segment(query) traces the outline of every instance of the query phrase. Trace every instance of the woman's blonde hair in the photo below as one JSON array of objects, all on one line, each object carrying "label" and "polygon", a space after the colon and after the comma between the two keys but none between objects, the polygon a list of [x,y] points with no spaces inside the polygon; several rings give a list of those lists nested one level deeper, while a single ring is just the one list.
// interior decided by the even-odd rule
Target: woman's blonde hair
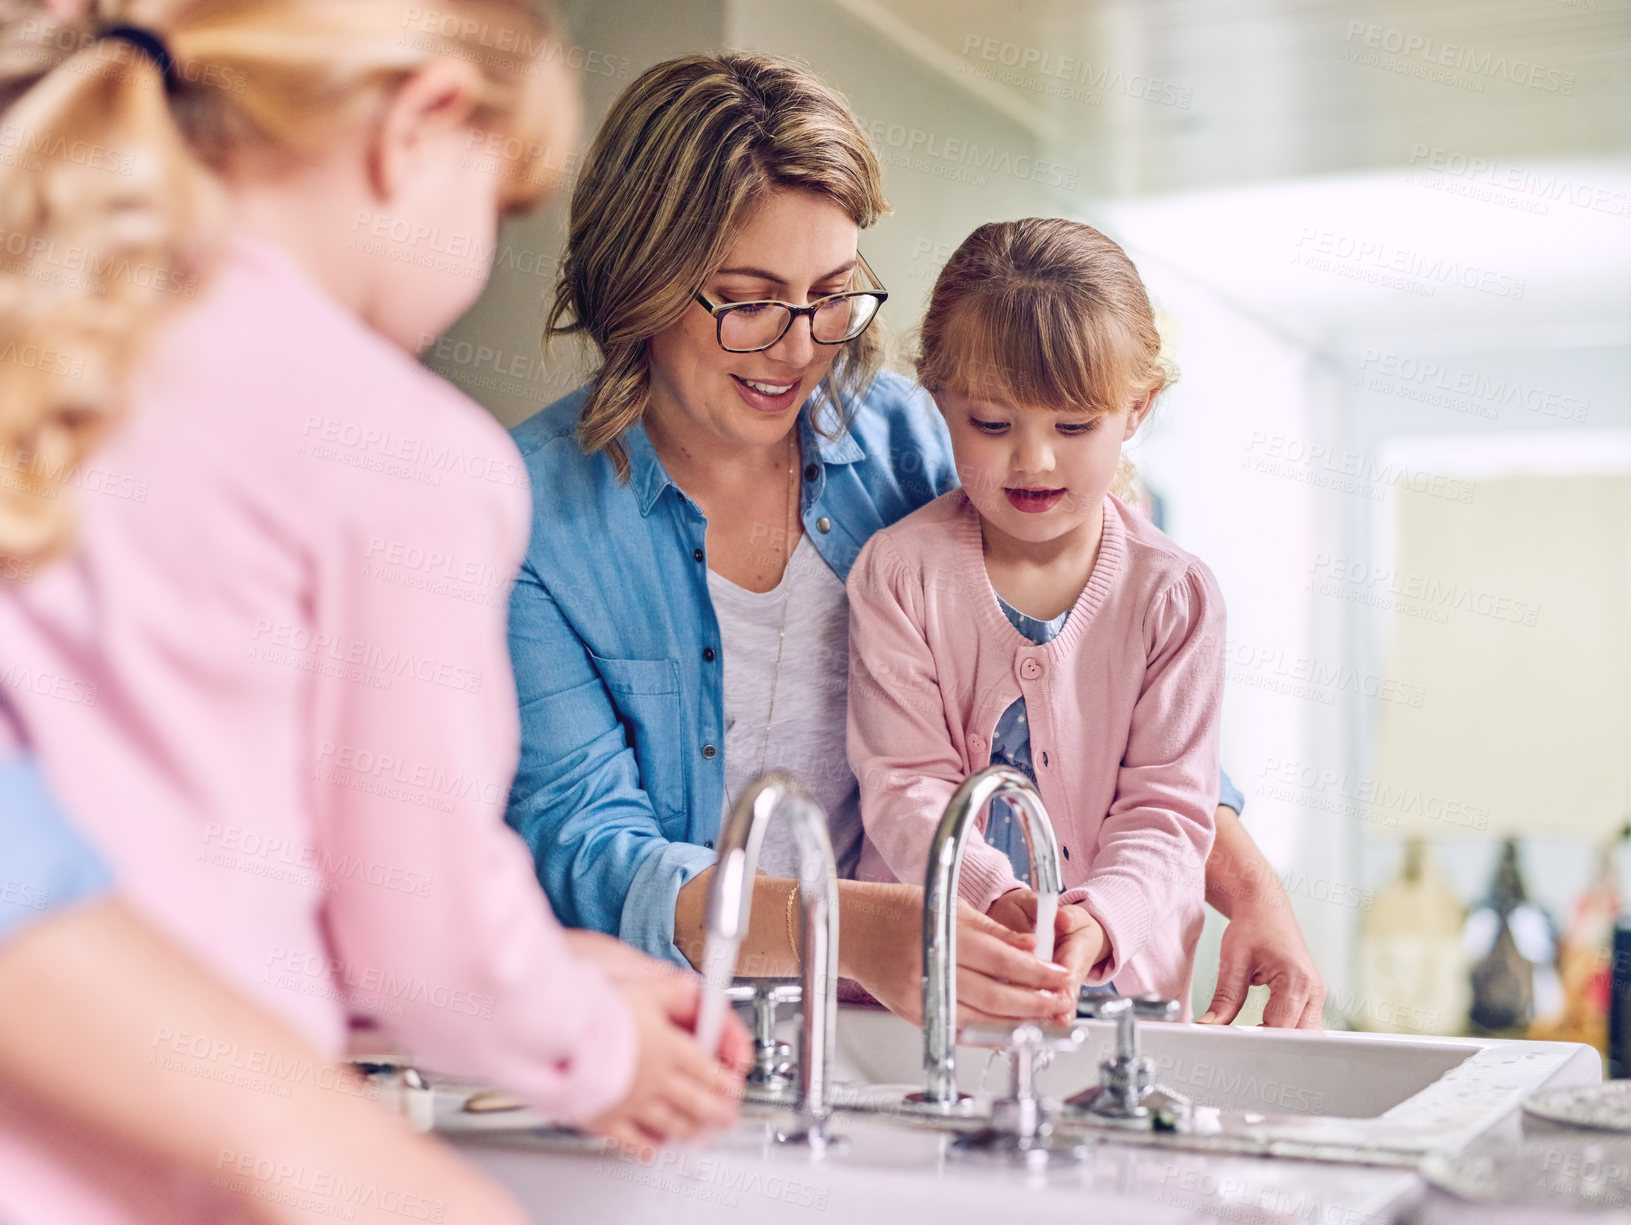
[{"label": "woman's blonde hair", "polygon": [[[769,193],[781,188],[805,191],[830,199],[863,229],[888,210],[875,153],[843,97],[808,69],[786,59],[758,53],[694,54],[659,63],[638,76],[615,101],[583,163],[571,202],[568,240],[561,276],[546,324],[545,338],[581,332],[597,345],[601,358],[580,417],[579,441],[586,453],[607,452],[620,480],[627,481],[630,467],[621,436],[642,418],[649,401],[649,341],[694,306],[694,295],[723,263],[740,229]],[[880,363],[879,339],[871,330],[841,347],[822,394],[841,423],[844,400],[861,391]]]},{"label": "woman's blonde hair", "polygon": [[541,194],[547,180],[535,173],[549,60],[561,58],[553,21],[530,0],[440,0],[433,10],[390,0],[179,0],[165,5],[157,31],[174,60],[168,78],[147,52],[97,32],[135,19],[135,3],[96,0],[80,23],[53,21],[38,1],[0,0],[0,182],[0,559],[43,561],[70,543],[75,518],[64,485],[121,412],[129,369],[153,327],[179,300],[195,296],[217,258],[227,220],[218,174],[242,153],[300,158],[366,126],[395,87],[436,58],[457,57],[477,67],[483,90],[473,124],[505,133],[510,160],[506,204],[523,207]]},{"label": "woman's blonde hair", "polygon": [[1136,269],[1118,244],[1088,225],[1055,217],[982,224],[957,248],[938,275],[921,328],[916,370],[920,383],[933,394],[944,391],[1004,400],[1017,406],[1096,413],[1120,411],[1176,380],[1176,371],[1164,357],[1152,307]]}]

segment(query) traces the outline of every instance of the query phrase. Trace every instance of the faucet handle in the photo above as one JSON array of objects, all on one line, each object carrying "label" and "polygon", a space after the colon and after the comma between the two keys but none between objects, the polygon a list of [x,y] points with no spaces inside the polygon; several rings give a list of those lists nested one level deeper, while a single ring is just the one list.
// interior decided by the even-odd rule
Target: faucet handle
[{"label": "faucet handle", "polygon": [[778,1005],[801,1002],[803,995],[802,984],[794,980],[755,977],[736,979],[725,991],[725,997],[734,1003],[751,1002],[753,1013],[754,1063],[746,1078],[749,1087],[776,1100],[793,1089],[794,1080],[790,1046],[776,1039],[776,1018]]},{"label": "faucet handle", "polygon": [[1139,1020],[1176,1021],[1183,1011],[1179,1001],[1152,994],[1131,997],[1105,993],[1098,988],[1084,986],[1079,996],[1077,1011],[1078,1018],[1095,1019],[1114,1019],[1129,1010]]},{"label": "faucet handle", "polygon": [[1162,997],[1158,993],[1132,997],[1132,1006],[1134,1014],[1138,1019],[1171,1022],[1177,1021],[1183,1012],[1179,1000]]},{"label": "faucet handle", "polygon": [[798,980],[754,977],[738,977],[725,991],[726,998],[733,1002],[752,1002],[756,1004],[762,1001],[775,1005],[800,1002],[802,998],[802,985]]},{"label": "faucet handle", "polygon": [[1025,1022],[1009,1027],[975,1025],[963,1028],[958,1033],[958,1041],[962,1045],[1005,1050],[1015,1053],[1039,1054],[1045,1051],[1058,1051],[1074,1049],[1081,1044],[1086,1034],[1075,1027],[1045,1026]]},{"label": "faucet handle", "polygon": [[1077,1018],[1112,1020],[1129,1011],[1134,1007],[1132,998],[1106,992],[1099,988],[1083,986],[1080,992],[1077,1005]]}]

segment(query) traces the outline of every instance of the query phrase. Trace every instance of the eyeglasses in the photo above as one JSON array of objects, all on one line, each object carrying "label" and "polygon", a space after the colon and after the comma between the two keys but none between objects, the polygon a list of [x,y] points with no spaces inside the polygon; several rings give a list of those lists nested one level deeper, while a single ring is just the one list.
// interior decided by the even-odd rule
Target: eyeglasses
[{"label": "eyeglasses", "polygon": [[787,333],[796,317],[810,317],[812,340],[823,345],[839,345],[860,336],[873,321],[888,294],[862,256],[857,259],[877,290],[850,291],[824,296],[802,307],[772,299],[717,304],[698,291],[693,298],[715,318],[718,344],[728,352],[742,353],[762,351],[773,346]]}]

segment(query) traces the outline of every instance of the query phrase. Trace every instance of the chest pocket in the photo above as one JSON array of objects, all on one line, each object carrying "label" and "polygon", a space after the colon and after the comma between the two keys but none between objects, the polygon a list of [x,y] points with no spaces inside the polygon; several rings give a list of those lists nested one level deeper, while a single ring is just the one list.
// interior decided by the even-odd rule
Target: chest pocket
[{"label": "chest pocket", "polygon": [[674,836],[687,808],[685,757],[687,739],[682,728],[682,708],[678,670],[673,660],[610,659],[589,654],[610,694],[637,763],[640,785],[647,793],[668,834]]}]

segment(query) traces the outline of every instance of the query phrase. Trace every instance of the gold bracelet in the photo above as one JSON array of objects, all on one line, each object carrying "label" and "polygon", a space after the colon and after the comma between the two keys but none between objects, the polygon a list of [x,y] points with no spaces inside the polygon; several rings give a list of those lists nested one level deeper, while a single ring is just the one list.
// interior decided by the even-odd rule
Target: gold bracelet
[{"label": "gold bracelet", "polygon": [[797,937],[797,931],[794,923],[795,905],[799,892],[799,886],[796,882],[791,890],[789,890],[786,911],[786,927],[791,950],[796,962],[800,959],[799,944]]}]

